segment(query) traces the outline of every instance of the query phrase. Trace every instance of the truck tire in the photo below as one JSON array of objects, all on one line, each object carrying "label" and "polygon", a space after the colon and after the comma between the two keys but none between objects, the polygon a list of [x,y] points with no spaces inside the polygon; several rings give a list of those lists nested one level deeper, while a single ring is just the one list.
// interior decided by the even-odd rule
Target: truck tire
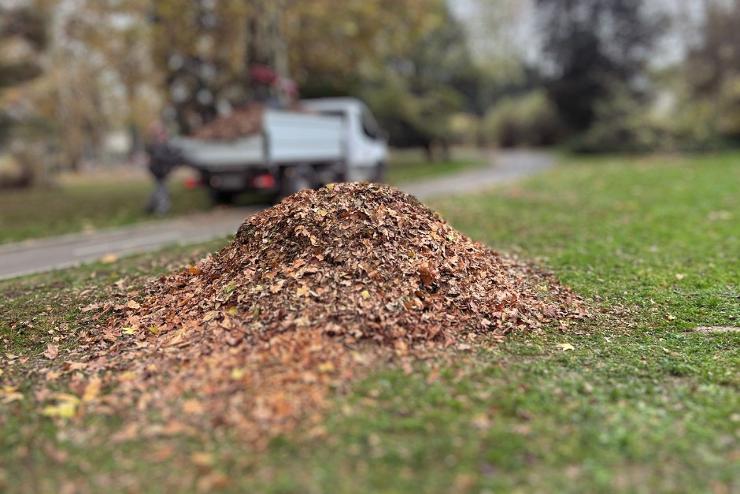
[{"label": "truck tire", "polygon": [[313,169],[309,166],[297,166],[284,169],[281,175],[278,201],[304,189],[312,189],[315,185],[314,174]]},{"label": "truck tire", "polygon": [[220,190],[218,189],[210,188],[209,191],[210,198],[213,205],[229,205],[234,202],[235,194],[234,192]]},{"label": "truck tire", "polygon": [[372,181],[376,183],[383,183],[385,179],[386,171],[386,167],[387,169],[386,163],[381,161],[376,164],[375,169],[373,173]]}]

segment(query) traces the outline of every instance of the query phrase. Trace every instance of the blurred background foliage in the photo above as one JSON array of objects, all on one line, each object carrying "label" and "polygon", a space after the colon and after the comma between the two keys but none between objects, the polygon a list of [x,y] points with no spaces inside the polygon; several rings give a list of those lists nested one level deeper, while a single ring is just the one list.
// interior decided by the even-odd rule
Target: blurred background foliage
[{"label": "blurred background foliage", "polygon": [[349,95],[365,99],[397,147],[423,147],[430,159],[445,156],[452,145],[503,146],[564,146],[580,152],[704,151],[739,144],[740,136],[740,0],[683,0],[678,2],[633,0],[248,0],[16,0],[0,3],[0,185],[27,185],[61,169],[75,170],[112,161],[135,160],[142,150],[142,136],[151,122],[163,116],[174,131],[185,133],[249,100],[261,89],[253,83],[252,69],[264,65],[298,86],[302,97]]}]

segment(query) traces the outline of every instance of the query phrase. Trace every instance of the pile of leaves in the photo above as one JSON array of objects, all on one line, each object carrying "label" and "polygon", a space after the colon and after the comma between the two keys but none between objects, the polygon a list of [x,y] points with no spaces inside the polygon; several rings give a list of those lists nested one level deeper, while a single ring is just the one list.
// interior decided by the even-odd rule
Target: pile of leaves
[{"label": "pile of leaves", "polygon": [[156,415],[160,432],[227,426],[255,442],[295,426],[299,420],[316,421],[330,391],[345,385],[379,358],[407,359],[445,347],[467,348],[476,335],[500,338],[512,331],[528,331],[557,320],[562,324],[585,315],[581,300],[551,277],[513,258],[500,255],[458,233],[433,212],[412,197],[387,186],[364,184],[333,184],[316,191],[303,191],[246,220],[229,246],[197,264],[151,283],[144,294],[109,308],[112,314],[103,329],[87,335],[67,360],[78,362],[76,392],[87,411],[133,412],[127,433],[140,433]]},{"label": "pile of leaves", "polygon": [[230,141],[256,134],[261,131],[264,111],[263,105],[257,104],[252,104],[237,109],[226,115],[221,116],[202,126],[192,133],[191,137],[204,140],[225,141]]}]

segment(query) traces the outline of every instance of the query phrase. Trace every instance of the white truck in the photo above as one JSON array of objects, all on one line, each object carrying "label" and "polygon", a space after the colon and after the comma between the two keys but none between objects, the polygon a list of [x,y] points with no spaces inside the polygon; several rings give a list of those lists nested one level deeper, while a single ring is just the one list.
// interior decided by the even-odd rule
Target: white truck
[{"label": "white truck", "polygon": [[221,203],[230,202],[236,194],[247,191],[271,192],[278,199],[305,188],[317,187],[331,182],[350,181],[382,181],[388,150],[385,136],[365,104],[354,98],[326,98],[301,101],[302,111],[264,110],[258,132],[230,140],[219,140],[178,137],[171,140],[169,144],[179,155],[181,161],[199,172],[202,184],[208,188],[214,201]]}]

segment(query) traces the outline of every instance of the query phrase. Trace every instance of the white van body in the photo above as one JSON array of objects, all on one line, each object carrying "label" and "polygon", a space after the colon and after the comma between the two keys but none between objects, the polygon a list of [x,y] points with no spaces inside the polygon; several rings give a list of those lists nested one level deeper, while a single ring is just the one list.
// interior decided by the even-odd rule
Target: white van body
[{"label": "white van body", "polygon": [[[230,141],[218,141],[179,137],[171,140],[170,144],[179,154],[185,164],[200,171],[205,185],[221,196],[248,190],[265,189],[258,184],[272,184],[272,188],[291,192],[295,187],[316,186],[333,181],[371,181],[380,179],[387,159],[388,147],[383,134],[365,104],[355,98],[324,98],[302,101],[301,106],[306,110],[301,112],[267,109],[264,114],[260,133]],[[267,174],[274,178],[273,182],[256,179]],[[301,183],[283,183],[296,180]]]}]

